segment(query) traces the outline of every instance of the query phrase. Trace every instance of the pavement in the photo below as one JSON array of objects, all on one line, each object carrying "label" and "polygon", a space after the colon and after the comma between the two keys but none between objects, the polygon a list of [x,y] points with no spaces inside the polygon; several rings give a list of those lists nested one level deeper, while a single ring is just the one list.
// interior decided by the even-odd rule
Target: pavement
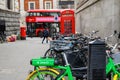
[{"label": "pavement", "polygon": [[42,39],[40,38],[28,38],[27,36],[26,40],[18,40],[14,42],[9,42],[1,44],[0,45],[0,80],[25,80],[30,70],[33,70],[33,66],[30,65],[30,61],[32,58],[36,58],[42,56],[49,47],[49,43],[45,43],[45,41],[42,45],[41,41],[42,43]]}]

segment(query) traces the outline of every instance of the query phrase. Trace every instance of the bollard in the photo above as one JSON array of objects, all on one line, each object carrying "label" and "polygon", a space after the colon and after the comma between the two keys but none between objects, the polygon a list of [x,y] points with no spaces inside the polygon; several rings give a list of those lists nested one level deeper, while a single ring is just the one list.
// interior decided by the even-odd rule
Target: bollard
[{"label": "bollard", "polygon": [[105,75],[106,71],[105,73],[106,69],[106,59],[105,46],[105,42],[104,42],[100,40],[96,40],[89,43],[89,53],[88,57],[89,55],[88,62],[88,68],[87,73],[88,75],[87,80],[106,80],[106,73]]}]

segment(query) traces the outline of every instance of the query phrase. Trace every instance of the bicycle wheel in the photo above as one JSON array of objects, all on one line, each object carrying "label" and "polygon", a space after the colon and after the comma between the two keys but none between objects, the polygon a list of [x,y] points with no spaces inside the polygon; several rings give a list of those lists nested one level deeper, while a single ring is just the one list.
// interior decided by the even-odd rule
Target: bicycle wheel
[{"label": "bicycle wheel", "polygon": [[1,36],[0,37],[0,43],[3,43],[3,40]]},{"label": "bicycle wheel", "polygon": [[[36,70],[29,74],[26,80],[55,80],[55,79],[59,74],[60,73],[56,70],[49,68],[40,68],[37,72],[37,70]],[[38,78],[39,74],[38,72],[39,71],[41,75],[40,76],[44,77],[42,78],[44,79],[40,79]],[[62,80],[65,80],[63,77]]]},{"label": "bicycle wheel", "polygon": [[54,51],[50,48],[45,52],[44,57],[54,57]]},{"label": "bicycle wheel", "polygon": [[113,80],[119,80],[118,77],[118,75],[116,73],[113,77]]},{"label": "bicycle wheel", "polygon": [[58,53],[54,50],[51,48],[50,48],[45,52],[44,57],[48,57],[57,58],[60,53]]}]

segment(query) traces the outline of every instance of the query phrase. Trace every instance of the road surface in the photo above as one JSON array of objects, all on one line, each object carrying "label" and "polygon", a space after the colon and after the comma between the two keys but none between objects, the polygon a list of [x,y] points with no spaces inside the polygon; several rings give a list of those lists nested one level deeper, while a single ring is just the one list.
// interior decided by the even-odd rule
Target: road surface
[{"label": "road surface", "polygon": [[18,40],[15,42],[11,42],[0,44],[0,80],[25,80],[28,74],[29,70],[33,70],[33,66],[30,65],[30,59],[40,57],[38,56],[43,56],[43,55],[45,52],[49,47],[49,42],[48,44],[46,43],[42,44],[41,41],[42,43],[42,39],[40,38],[28,38],[25,40]]}]

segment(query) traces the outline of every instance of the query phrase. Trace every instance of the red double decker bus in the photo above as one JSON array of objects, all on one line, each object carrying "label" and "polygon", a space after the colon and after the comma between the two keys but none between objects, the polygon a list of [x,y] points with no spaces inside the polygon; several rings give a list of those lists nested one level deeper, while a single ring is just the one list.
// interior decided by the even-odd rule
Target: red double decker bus
[{"label": "red double decker bus", "polygon": [[70,34],[75,34],[75,22],[74,15],[74,11],[69,9],[68,10],[50,9],[49,10],[43,9],[41,10],[40,8],[39,10],[37,9],[35,10],[31,10],[27,11],[26,21],[27,27],[27,35],[29,36],[31,33],[32,31],[32,35],[37,36],[38,36],[42,37],[42,33],[45,28],[48,28],[50,32],[51,37],[52,36],[56,33],[59,33],[67,35]]}]

